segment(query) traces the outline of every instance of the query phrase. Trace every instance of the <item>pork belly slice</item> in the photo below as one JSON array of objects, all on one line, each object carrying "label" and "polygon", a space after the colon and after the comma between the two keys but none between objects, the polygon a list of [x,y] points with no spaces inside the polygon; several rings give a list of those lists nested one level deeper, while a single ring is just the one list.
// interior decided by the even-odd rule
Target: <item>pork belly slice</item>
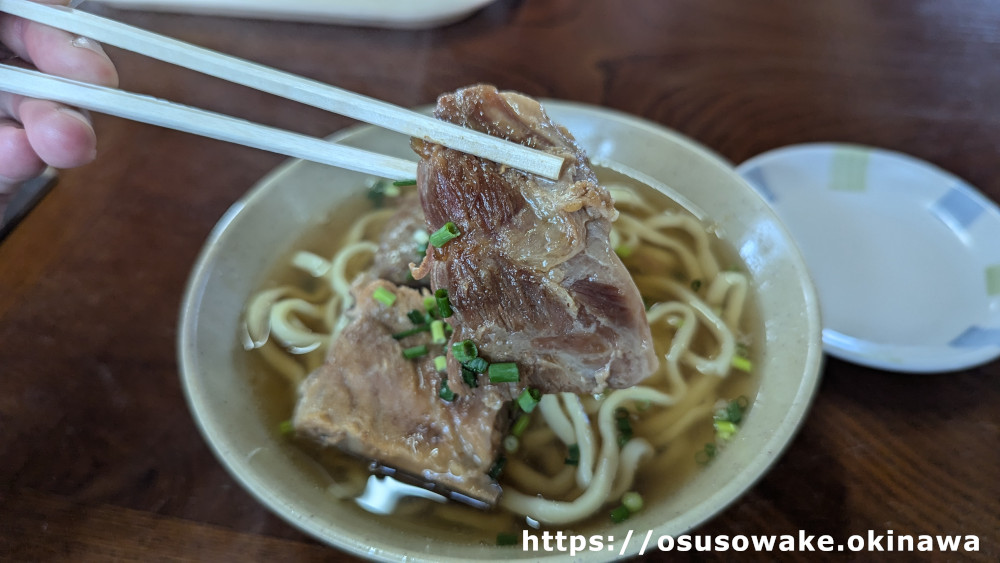
[{"label": "pork belly slice", "polygon": [[416,237],[418,232],[426,233],[425,220],[416,189],[406,188],[413,192],[398,197],[398,209],[389,219],[385,228],[380,237],[378,251],[375,256],[373,265],[369,272],[376,278],[387,280],[397,285],[406,285],[415,287],[428,286],[428,280],[414,280],[410,273],[409,264],[422,259],[421,246]]},{"label": "pork belly slice", "polygon": [[[480,386],[472,390],[459,379],[448,383],[457,396],[451,403],[440,398],[442,374],[435,369],[433,357],[444,353],[435,347],[426,331],[396,341],[392,336],[415,326],[406,314],[413,309],[424,311],[423,296],[418,290],[363,276],[352,288],[357,303],[350,313],[353,318],[332,345],[325,363],[303,382],[292,422],[298,435],[327,446],[335,446],[347,452],[415,477],[419,482],[437,484],[436,492],[455,492],[488,505],[496,504],[501,488],[487,474],[498,456],[500,443],[510,424],[509,403],[503,386]],[[403,348],[426,344],[432,353],[413,360],[403,358]],[[397,296],[393,306],[387,306],[372,297],[377,288],[384,288]]]},{"label": "pork belly slice", "polygon": [[525,96],[479,84],[438,98],[435,117],[566,158],[560,179],[552,181],[415,138],[411,145],[421,157],[417,184],[430,233],[453,221],[462,235],[439,248],[431,249],[413,276],[429,276],[433,289],[448,288],[455,316],[451,318],[455,340],[473,339],[484,357],[494,362],[517,361],[524,382],[545,392],[599,393],[608,388],[626,388],[649,376],[658,366],[642,299],[629,273],[610,246],[609,231],[616,214],[609,192],[599,185],[585,154],[566,130],[551,121],[539,103]]}]

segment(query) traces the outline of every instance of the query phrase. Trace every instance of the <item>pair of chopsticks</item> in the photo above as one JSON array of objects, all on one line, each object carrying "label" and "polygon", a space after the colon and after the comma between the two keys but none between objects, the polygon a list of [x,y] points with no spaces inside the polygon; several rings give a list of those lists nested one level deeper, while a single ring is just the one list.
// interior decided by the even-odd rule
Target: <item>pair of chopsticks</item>
[{"label": "pair of chopsticks", "polygon": [[[410,111],[401,107],[295,75],[189,44],[71,8],[39,4],[25,0],[0,0],[0,11],[57,28],[110,45],[408,135],[426,140],[551,179],[557,179],[564,159],[552,155]],[[0,65],[0,90],[31,97],[55,101],[93,111],[392,179],[411,179],[416,177],[416,163],[354,148],[151,97],[67,79],[8,65]]]}]

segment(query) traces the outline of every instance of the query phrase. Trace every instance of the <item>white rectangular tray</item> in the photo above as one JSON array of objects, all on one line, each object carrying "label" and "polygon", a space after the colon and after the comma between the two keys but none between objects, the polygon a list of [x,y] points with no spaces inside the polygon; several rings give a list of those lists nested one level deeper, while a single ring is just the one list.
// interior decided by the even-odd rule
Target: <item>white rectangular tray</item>
[{"label": "white rectangular tray", "polygon": [[494,0],[91,0],[117,8],[196,14],[245,17],[395,28],[416,29],[432,28],[454,22],[466,17]]}]

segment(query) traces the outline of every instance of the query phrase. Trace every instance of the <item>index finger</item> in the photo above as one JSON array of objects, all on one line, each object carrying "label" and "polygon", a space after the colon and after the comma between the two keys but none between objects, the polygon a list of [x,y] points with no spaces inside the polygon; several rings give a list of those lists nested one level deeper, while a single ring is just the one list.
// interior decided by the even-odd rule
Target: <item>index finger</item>
[{"label": "index finger", "polygon": [[[0,41],[17,56],[32,64],[42,72],[111,87],[118,86],[118,76],[114,65],[97,42],[57,29],[3,13],[0,17]],[[49,0],[37,3],[63,5],[64,1]]]}]

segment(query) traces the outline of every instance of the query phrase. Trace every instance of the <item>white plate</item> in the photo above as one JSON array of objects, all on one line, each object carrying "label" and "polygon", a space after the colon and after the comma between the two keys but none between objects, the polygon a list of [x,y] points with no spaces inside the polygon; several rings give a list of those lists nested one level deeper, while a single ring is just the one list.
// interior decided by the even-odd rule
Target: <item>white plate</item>
[{"label": "white plate", "polygon": [[819,293],[823,317],[825,350],[835,357],[874,367],[903,372],[934,372],[956,370],[981,364],[1000,356],[1000,209],[966,182],[926,162],[896,152],[845,144],[804,144],[777,149],[752,158],[736,168],[766,199],[787,225],[802,250]]},{"label": "white plate", "polygon": [[231,16],[302,21],[314,23],[330,23],[394,28],[421,29],[435,27],[458,21],[495,0],[285,0],[281,1],[269,0],[97,0],[114,7],[195,14]]}]

